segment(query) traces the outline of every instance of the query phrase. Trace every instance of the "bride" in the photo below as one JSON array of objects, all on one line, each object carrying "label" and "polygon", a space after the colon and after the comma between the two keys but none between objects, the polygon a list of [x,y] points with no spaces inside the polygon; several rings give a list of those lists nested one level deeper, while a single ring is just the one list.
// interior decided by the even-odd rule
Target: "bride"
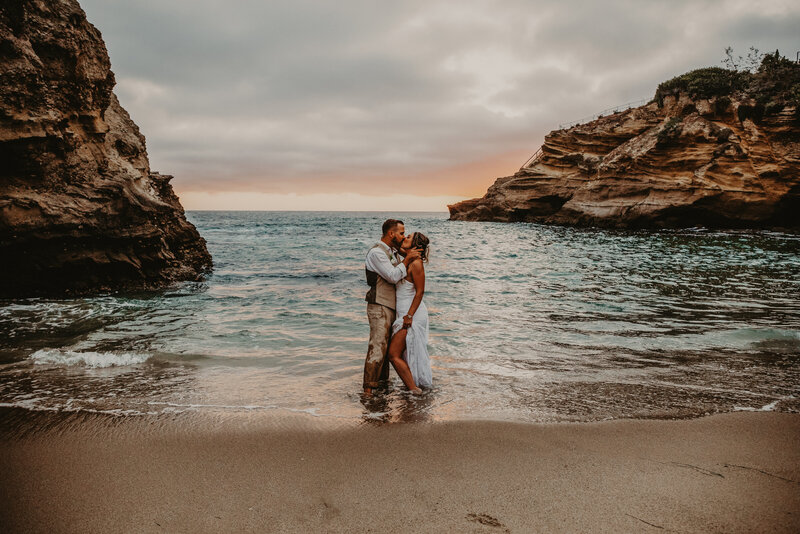
[{"label": "bride", "polygon": [[403,240],[401,251],[417,248],[421,250],[420,261],[415,261],[409,265],[407,276],[396,284],[396,319],[392,326],[393,333],[388,350],[389,359],[398,374],[410,391],[414,393],[421,393],[419,386],[428,387],[432,385],[432,374],[427,345],[429,331],[428,324],[428,311],[422,299],[425,289],[425,274],[424,265],[427,261],[429,240],[426,236],[419,232],[414,232]]}]

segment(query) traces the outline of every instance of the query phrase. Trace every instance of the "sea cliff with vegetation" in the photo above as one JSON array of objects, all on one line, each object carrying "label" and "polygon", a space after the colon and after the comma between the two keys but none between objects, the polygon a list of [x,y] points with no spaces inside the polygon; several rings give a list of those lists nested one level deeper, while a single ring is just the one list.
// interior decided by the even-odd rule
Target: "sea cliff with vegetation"
[{"label": "sea cliff with vegetation", "polygon": [[673,228],[701,226],[719,228],[800,228],[800,65],[776,53],[759,56],[759,63],[749,71],[729,61],[728,68],[714,67],[695,70],[659,84],[653,99],[645,105],[596,118],[590,122],[550,132],[537,155],[512,176],[498,178],[483,197],[465,201],[449,206],[451,220],[520,221],[571,225],[634,228]]}]

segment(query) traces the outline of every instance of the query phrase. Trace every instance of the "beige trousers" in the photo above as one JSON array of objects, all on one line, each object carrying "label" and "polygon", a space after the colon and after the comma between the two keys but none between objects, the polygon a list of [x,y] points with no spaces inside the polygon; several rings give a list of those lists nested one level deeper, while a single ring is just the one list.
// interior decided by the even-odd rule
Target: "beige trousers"
[{"label": "beige trousers", "polygon": [[377,388],[380,382],[388,380],[389,374],[389,361],[387,354],[392,325],[395,319],[395,311],[380,304],[367,303],[367,313],[370,329],[369,344],[365,362],[363,388]]}]

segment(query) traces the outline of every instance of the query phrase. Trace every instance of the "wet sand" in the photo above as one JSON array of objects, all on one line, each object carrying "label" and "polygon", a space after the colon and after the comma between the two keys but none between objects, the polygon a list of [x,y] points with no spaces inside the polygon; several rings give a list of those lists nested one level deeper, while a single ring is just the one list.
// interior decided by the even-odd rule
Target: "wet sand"
[{"label": "wet sand", "polygon": [[5,532],[592,532],[799,532],[800,523],[800,414],[734,413],[683,421],[629,420],[596,423],[524,424],[497,422],[452,422],[372,426],[299,417],[241,421],[229,420],[120,418],[87,420],[77,424],[33,425],[33,432],[2,428],[0,522]]}]

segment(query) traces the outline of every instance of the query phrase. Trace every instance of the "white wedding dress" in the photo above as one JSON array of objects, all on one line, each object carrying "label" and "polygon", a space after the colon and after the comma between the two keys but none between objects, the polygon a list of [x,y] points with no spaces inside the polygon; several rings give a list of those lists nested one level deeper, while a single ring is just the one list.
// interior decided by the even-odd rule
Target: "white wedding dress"
[{"label": "white wedding dress", "polygon": [[[423,298],[412,319],[412,325],[407,333],[406,342],[406,350],[403,357],[410,369],[416,385],[420,387],[430,387],[432,383],[432,371],[427,346],[429,334],[428,312]],[[415,284],[403,278],[396,285],[396,319],[392,326],[393,334],[403,328],[403,316],[407,314],[415,295]]]}]

